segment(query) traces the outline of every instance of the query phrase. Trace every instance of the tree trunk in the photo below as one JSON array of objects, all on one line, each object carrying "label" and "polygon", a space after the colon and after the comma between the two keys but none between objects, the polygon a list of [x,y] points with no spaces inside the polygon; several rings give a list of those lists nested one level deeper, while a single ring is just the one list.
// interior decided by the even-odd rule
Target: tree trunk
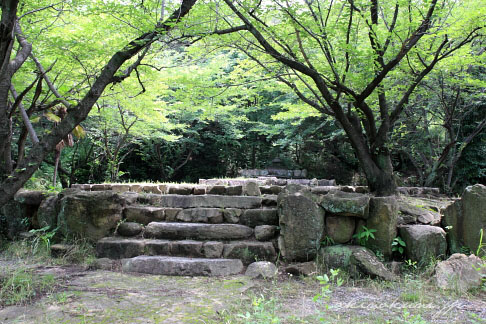
[{"label": "tree trunk", "polygon": [[378,196],[386,196],[395,195],[397,187],[393,174],[393,169],[390,151],[383,146],[377,149],[375,153],[371,153],[363,134],[352,127],[344,127],[349,139],[358,158],[365,174],[370,192]]},{"label": "tree trunk", "polygon": [[396,194],[397,186],[393,174],[393,170],[390,153],[388,151],[384,152],[381,152],[372,159],[376,167],[368,168],[369,172],[365,172],[368,183],[370,190],[378,196],[388,196]]},{"label": "tree trunk", "polygon": [[13,169],[13,164],[11,154],[12,127],[12,119],[7,117],[3,118],[0,118],[0,138],[2,139],[0,145],[0,179],[4,179],[7,175],[11,173]]},{"label": "tree trunk", "polygon": [[[10,176],[0,184],[0,207],[13,198],[14,194],[18,191],[39,167],[47,154],[53,151],[57,144],[64,138],[81,122],[85,120],[93,106],[102,94],[107,85],[112,83],[121,82],[128,74],[121,76],[115,76],[115,74],[124,63],[136,55],[159,37],[161,33],[169,31],[177,25],[183,17],[187,15],[197,0],[183,0],[179,8],[175,10],[165,22],[157,24],[153,30],[144,34],[133,40],[124,48],[115,53],[104,67],[94,83],[86,94],[76,107],[48,134],[43,137],[40,143],[34,145],[22,162]],[[3,102],[0,102],[0,131],[1,133],[2,122]],[[18,5],[18,1],[11,0],[7,3],[13,2]],[[4,77],[0,73],[0,80]],[[0,29],[0,36],[3,35]],[[4,13],[2,11],[2,21]],[[8,93],[10,87],[6,90]]]}]

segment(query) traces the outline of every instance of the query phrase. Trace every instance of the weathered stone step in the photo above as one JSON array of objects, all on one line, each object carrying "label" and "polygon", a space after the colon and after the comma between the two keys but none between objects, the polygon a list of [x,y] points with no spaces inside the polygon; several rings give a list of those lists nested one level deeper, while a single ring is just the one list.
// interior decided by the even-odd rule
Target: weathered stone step
[{"label": "weathered stone step", "polygon": [[174,240],[142,239],[134,239],[115,237],[107,237],[98,241],[97,246],[97,253],[98,257],[106,257],[112,259],[117,259],[130,258],[142,255],[155,256],[153,255],[176,256],[192,257],[201,258],[219,258],[238,259],[242,260],[245,265],[259,260],[275,261],[276,257],[275,248],[271,242],[248,241],[232,241],[224,243],[217,241]]},{"label": "weathered stone step", "polygon": [[262,225],[278,225],[278,220],[277,209],[273,208],[242,209],[236,208],[187,208],[187,209],[167,207],[139,206],[126,206],[123,211],[124,219],[129,222],[134,222],[146,225],[154,221],[204,223],[217,224],[225,222],[230,223],[239,223],[251,227]]},{"label": "weathered stone step", "polygon": [[246,196],[232,196],[210,195],[197,196],[179,195],[166,195],[148,194],[146,195],[141,195],[137,198],[139,203],[154,206],[176,208],[203,208],[201,207],[210,208],[239,208],[243,209],[262,208],[262,197]]},{"label": "weathered stone step", "polygon": [[253,234],[253,229],[247,226],[236,224],[214,224],[192,223],[157,222],[151,222],[146,226],[144,234],[145,238],[170,239],[187,239],[210,240],[214,239],[219,240],[232,240],[245,239],[251,237]]},{"label": "weathered stone step", "polygon": [[112,259],[116,259],[129,258],[141,255],[156,255],[177,256],[206,258],[221,258],[223,253],[224,245],[222,242],[212,241],[178,240],[138,239],[131,239],[116,237],[107,237],[98,241],[97,246],[97,253],[98,257],[106,257]]},{"label": "weathered stone step", "polygon": [[122,270],[126,272],[134,272],[161,275],[186,276],[225,276],[238,274],[243,271],[243,265],[241,261],[236,259],[210,259],[188,258],[177,257],[157,256],[138,256],[138,257],[122,260]]},{"label": "weathered stone step", "polygon": [[222,223],[224,219],[223,216],[223,208],[187,208],[189,209],[146,206],[129,206],[124,208],[124,219],[127,221],[140,223],[146,225],[154,221],[167,221],[172,222],[177,221],[184,222],[213,223],[211,224]]}]

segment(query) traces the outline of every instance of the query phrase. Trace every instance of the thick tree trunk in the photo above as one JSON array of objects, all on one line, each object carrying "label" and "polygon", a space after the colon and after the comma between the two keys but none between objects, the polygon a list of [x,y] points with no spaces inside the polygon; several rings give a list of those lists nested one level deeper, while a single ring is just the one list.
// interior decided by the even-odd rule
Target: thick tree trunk
[{"label": "thick tree trunk", "polygon": [[[12,127],[12,120],[10,114],[8,99],[13,74],[23,62],[23,57],[18,60],[11,61],[11,55],[14,42],[14,32],[16,20],[17,9],[19,0],[4,0],[1,4],[0,39],[0,181],[3,181],[12,171],[13,165],[11,153]],[[21,50],[17,52],[17,57],[31,51],[25,43],[21,44],[25,47],[25,53]]]},{"label": "thick tree trunk", "polygon": [[391,161],[391,157],[389,152],[382,152],[372,157],[372,165],[365,165],[365,163],[361,163],[364,167],[367,180],[370,191],[374,193],[378,196],[387,196],[396,194],[397,186],[393,174],[393,169]]},{"label": "thick tree trunk", "polygon": [[395,195],[397,187],[393,174],[393,168],[391,160],[391,155],[388,149],[383,147],[376,149],[376,153],[371,153],[363,134],[356,129],[359,127],[353,127],[349,121],[343,119],[342,123],[354,150],[359,160],[366,177],[370,191],[377,196],[386,196]]}]

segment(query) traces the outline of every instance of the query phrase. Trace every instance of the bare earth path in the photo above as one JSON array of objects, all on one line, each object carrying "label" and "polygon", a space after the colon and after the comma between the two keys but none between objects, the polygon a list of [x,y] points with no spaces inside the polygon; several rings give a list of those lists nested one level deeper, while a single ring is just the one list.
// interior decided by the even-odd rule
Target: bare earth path
[{"label": "bare earth path", "polygon": [[[382,283],[374,281],[349,282],[340,287],[334,287],[329,301],[314,302],[313,298],[321,289],[314,279],[289,278],[283,275],[274,281],[252,280],[242,276],[222,278],[153,276],[104,271],[88,271],[77,266],[49,267],[36,266],[36,272],[44,274],[50,273],[56,276],[58,285],[54,292],[44,295],[28,305],[0,308],[0,323],[111,323],[314,323],[486,323],[486,295],[484,291],[460,296],[450,293],[438,291],[422,281],[412,280],[400,283]],[[0,261],[0,269],[16,264]]]}]

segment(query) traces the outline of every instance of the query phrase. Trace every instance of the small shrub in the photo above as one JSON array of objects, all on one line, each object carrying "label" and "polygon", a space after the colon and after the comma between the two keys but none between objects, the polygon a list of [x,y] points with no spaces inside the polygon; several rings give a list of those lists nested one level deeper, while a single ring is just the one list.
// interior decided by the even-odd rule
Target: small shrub
[{"label": "small shrub", "polygon": [[313,302],[322,301],[329,301],[331,292],[332,294],[331,284],[335,284],[339,287],[344,283],[343,279],[339,277],[340,271],[339,269],[330,269],[330,278],[326,273],[322,276],[317,276],[316,278],[319,282],[321,291],[313,297]]},{"label": "small shrub", "polygon": [[400,236],[396,236],[398,237],[395,237],[392,243],[392,250],[393,252],[397,252],[401,255],[403,255],[404,251],[404,249],[406,246],[406,244]]},{"label": "small shrub", "polygon": [[418,268],[417,261],[412,261],[411,259],[407,259],[406,261],[405,259],[405,266],[408,271],[413,272],[417,270]]},{"label": "small shrub", "polygon": [[277,309],[277,301],[273,298],[267,299],[262,294],[258,297],[254,297],[252,300],[252,309],[244,314],[239,314],[238,317],[242,319],[249,324],[278,324],[282,322],[276,313]]},{"label": "small shrub", "polygon": [[369,239],[375,239],[375,237],[373,233],[377,231],[376,229],[369,229],[365,226],[363,225],[357,233],[353,235],[353,238],[357,239],[360,246],[365,246]]}]

